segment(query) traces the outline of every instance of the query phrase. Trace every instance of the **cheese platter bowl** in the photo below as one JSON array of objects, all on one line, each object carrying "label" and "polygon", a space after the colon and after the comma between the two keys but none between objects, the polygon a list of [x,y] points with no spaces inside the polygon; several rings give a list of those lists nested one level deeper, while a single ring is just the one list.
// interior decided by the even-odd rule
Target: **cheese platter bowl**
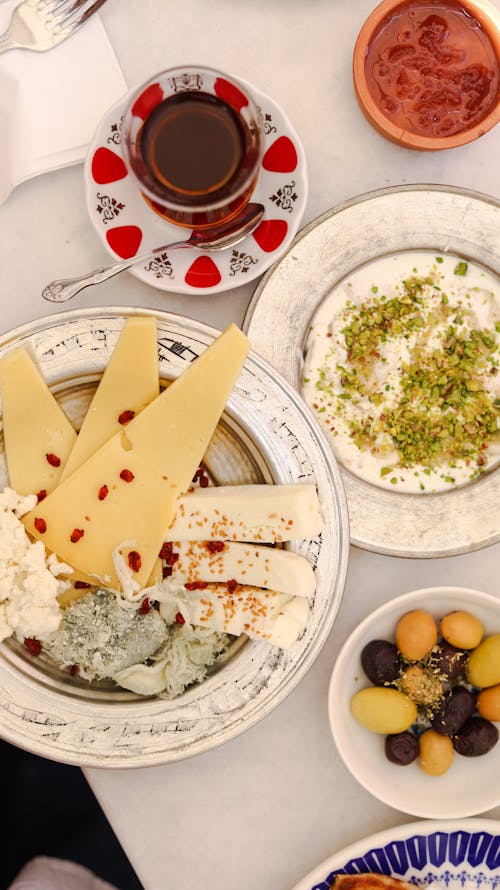
[{"label": "cheese platter bowl", "polygon": [[[298,394],[262,359],[252,352],[246,361],[203,460],[214,485],[313,483],[317,490],[325,527],[311,540],[291,541],[284,548],[305,557],[315,570],[316,589],[305,631],[286,651],[243,635],[234,639],[203,680],[172,700],[140,696],[106,680],[89,681],[57,665],[43,654],[36,658],[12,636],[0,646],[0,734],[4,739],[41,756],[76,765],[127,768],[161,764],[204,752],[240,734],[265,716],[288,695],[312,665],[327,638],[340,604],[346,575],[349,535],[346,503],[340,473],[326,441]],[[144,309],[114,308],[68,311],[29,323],[0,338],[0,360],[20,346],[28,350],[57,401],[75,428],[80,426],[127,318],[138,316],[156,318],[160,380],[163,386],[177,377],[217,338],[217,330],[183,317]],[[0,444],[0,482],[3,489],[9,482],[2,429]]]}]

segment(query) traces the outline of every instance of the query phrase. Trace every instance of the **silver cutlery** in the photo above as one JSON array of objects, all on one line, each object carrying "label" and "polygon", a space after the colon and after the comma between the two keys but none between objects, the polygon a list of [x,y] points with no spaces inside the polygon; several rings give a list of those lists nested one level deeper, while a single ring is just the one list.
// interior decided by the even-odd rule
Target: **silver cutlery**
[{"label": "silver cutlery", "polygon": [[73,34],[104,4],[105,0],[55,0],[25,0],[14,9],[8,30],[0,37],[0,53],[13,49],[27,49],[32,51],[43,52],[49,50]]},{"label": "silver cutlery", "polygon": [[241,241],[254,230],[262,219],[265,211],[264,205],[257,203],[252,203],[247,205],[244,211],[231,220],[219,226],[204,230],[193,229],[190,236],[187,240],[179,241],[159,247],[149,253],[124,260],[105,267],[96,269],[86,275],[71,279],[61,279],[50,282],[42,291],[42,296],[46,301],[61,303],[69,300],[85,287],[101,283],[124,270],[132,266],[150,259],[161,253],[175,249],[192,247],[204,251],[219,251],[232,247]]}]

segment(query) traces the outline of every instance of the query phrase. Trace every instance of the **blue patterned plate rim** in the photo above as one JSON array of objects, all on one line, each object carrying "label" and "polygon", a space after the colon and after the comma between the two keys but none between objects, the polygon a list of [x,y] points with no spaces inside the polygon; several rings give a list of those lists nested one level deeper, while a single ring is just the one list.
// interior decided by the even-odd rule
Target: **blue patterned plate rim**
[{"label": "blue patterned plate rim", "polygon": [[423,888],[433,881],[439,882],[445,890],[467,890],[468,885],[479,890],[495,890],[500,887],[500,821],[488,819],[443,820],[427,820],[398,826],[370,836],[352,844],[325,860],[294,886],[293,890],[329,890],[336,874],[355,874],[373,872],[389,875]]}]

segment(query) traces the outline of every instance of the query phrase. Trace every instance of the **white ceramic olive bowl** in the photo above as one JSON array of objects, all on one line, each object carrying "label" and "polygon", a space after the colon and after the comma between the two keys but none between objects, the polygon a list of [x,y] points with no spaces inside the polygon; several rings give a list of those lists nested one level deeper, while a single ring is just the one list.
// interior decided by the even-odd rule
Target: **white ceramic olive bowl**
[{"label": "white ceramic olive bowl", "polygon": [[340,652],[331,677],[328,702],[330,726],[338,750],[346,766],[361,785],[379,800],[396,809],[421,817],[437,819],[461,818],[482,813],[500,804],[500,740],[486,756],[464,757],[456,754],[452,766],[444,775],[438,777],[425,774],[416,761],[408,766],[399,766],[388,762],[384,752],[385,736],[372,733],[357,722],[352,715],[350,705],[352,697],[358,690],[372,685],[362,670],[360,656],[365,645],[376,638],[394,642],[396,624],[404,613],[414,609],[428,610],[437,621],[452,611],[464,610],[473,614],[484,624],[485,636],[500,632],[500,598],[475,590],[456,587],[435,587],[412,591],[388,602],[367,616],[349,637]]}]

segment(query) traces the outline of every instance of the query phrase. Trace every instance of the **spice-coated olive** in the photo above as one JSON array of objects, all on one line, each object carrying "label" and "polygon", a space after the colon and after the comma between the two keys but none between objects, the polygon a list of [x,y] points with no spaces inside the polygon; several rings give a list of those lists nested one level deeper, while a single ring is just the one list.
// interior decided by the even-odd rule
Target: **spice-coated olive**
[{"label": "spice-coated olive", "polygon": [[438,636],[436,621],[429,613],[423,610],[413,610],[403,615],[398,622],[396,629],[396,644],[403,657],[409,661],[417,661],[424,658],[436,644]]},{"label": "spice-coated olive", "polygon": [[489,721],[481,717],[474,717],[469,719],[453,738],[453,745],[456,751],[463,756],[472,757],[484,755],[490,751],[498,741],[499,733],[498,729]]},{"label": "spice-coated olive", "polygon": [[433,672],[418,664],[411,664],[402,675],[399,687],[404,692],[418,705],[429,707],[435,706],[443,699],[443,685],[441,681]]},{"label": "spice-coated olive", "polygon": [[386,683],[391,683],[399,677],[401,669],[401,658],[396,646],[394,644],[384,640],[372,640],[363,649],[361,655],[361,661],[363,669],[369,680],[375,685],[383,685]]},{"label": "spice-coated olive", "polygon": [[452,763],[454,758],[454,752],[452,742],[450,738],[440,734],[430,728],[419,737],[419,757],[418,762],[423,771],[430,775],[438,776],[442,775],[448,770]]},{"label": "spice-coated olive", "polygon": [[388,735],[385,740],[385,755],[390,762],[399,765],[408,765],[414,761],[417,757],[419,752],[419,746],[418,741],[415,735],[408,731],[396,734]]},{"label": "spice-coated olive", "polygon": [[432,723],[433,728],[438,732],[447,735],[453,735],[457,733],[474,712],[476,707],[476,698],[468,689],[462,686],[455,686],[446,697],[435,713]]},{"label": "spice-coated olive", "polygon": [[491,721],[500,721],[500,685],[496,685],[482,690],[479,695],[477,701],[477,708],[480,715],[485,718]]},{"label": "spice-coated olive", "polygon": [[456,648],[446,641],[442,640],[434,648],[429,659],[429,669],[439,677],[445,685],[453,683],[456,680],[464,673],[468,658],[468,653]]},{"label": "spice-coated olive", "polygon": [[440,627],[442,635],[449,643],[458,648],[462,648],[467,650],[476,648],[480,643],[484,634],[484,628],[480,621],[473,615],[465,611],[456,611],[449,614],[442,619],[440,623]]}]

